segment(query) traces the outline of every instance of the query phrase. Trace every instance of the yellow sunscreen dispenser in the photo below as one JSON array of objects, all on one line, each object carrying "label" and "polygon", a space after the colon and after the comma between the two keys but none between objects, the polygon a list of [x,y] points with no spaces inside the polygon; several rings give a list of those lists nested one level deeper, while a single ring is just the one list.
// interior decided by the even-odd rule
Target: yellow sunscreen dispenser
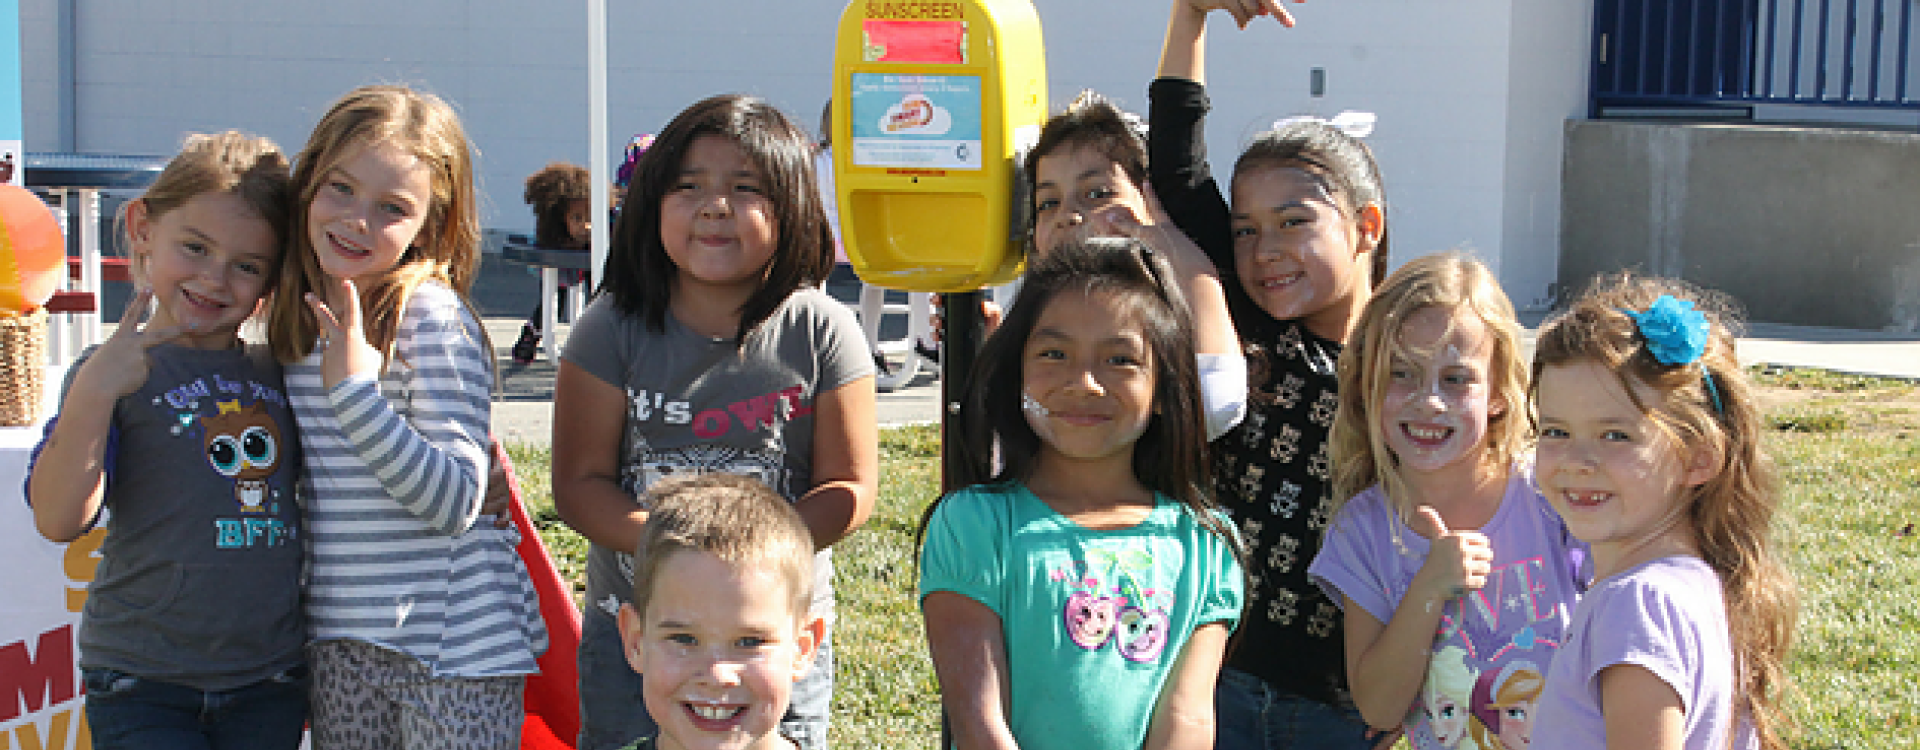
[{"label": "yellow sunscreen dispenser", "polygon": [[843,244],[858,276],[870,284],[913,291],[960,292],[1011,281],[1022,269],[1025,198],[1016,198],[1016,154],[1034,142],[1046,114],[1045,60],[1039,19],[1029,0],[853,0],[843,13],[838,30],[832,104],[835,178]]}]

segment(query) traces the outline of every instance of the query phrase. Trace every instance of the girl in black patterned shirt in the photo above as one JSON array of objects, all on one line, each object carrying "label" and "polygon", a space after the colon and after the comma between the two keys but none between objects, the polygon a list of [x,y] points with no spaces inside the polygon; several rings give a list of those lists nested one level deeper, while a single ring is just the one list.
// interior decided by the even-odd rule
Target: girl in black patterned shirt
[{"label": "girl in black patterned shirt", "polygon": [[1199,244],[1222,270],[1234,321],[1248,359],[1248,411],[1238,427],[1213,442],[1215,490],[1250,546],[1248,611],[1217,688],[1218,748],[1366,747],[1375,740],[1351,703],[1345,684],[1341,612],[1305,575],[1326,527],[1331,473],[1328,437],[1337,404],[1335,362],[1375,284],[1384,274],[1387,254],[1384,200],[1378,168],[1365,145],[1325,121],[1293,120],[1257,137],[1234,164],[1231,211],[1209,172],[1202,129],[1208,105],[1203,83],[1205,15],[1224,9],[1243,24],[1261,14],[1292,24],[1276,0],[1174,0],[1159,71],[1150,89],[1150,181],[1174,223]]}]

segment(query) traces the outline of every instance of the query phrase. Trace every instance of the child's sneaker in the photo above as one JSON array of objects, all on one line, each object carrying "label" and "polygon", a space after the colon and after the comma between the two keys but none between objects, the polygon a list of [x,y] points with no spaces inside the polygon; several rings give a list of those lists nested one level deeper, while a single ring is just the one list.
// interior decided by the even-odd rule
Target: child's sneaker
[{"label": "child's sneaker", "polygon": [[541,339],[541,333],[530,326],[523,325],[521,335],[511,349],[511,355],[515,363],[522,365],[530,364],[535,360]]}]

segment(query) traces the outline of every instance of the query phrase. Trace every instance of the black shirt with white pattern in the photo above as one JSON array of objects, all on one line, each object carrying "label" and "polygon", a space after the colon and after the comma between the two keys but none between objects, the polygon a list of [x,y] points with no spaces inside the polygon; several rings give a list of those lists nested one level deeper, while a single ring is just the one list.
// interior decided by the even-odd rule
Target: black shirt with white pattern
[{"label": "black shirt with white pattern", "polygon": [[1150,84],[1149,171],[1153,188],[1173,222],[1202,248],[1218,268],[1248,364],[1249,395],[1246,415],[1235,428],[1211,443],[1214,486],[1218,500],[1232,516],[1248,546],[1248,608],[1225,665],[1260,678],[1278,692],[1335,705],[1351,705],[1345,678],[1343,619],[1338,606],[1307,578],[1307,568],[1320,547],[1331,509],[1330,432],[1337,403],[1335,365],[1343,345],[1311,334],[1299,320],[1276,320],[1255,305],[1236,279],[1229,210],[1205,160],[1204,119],[1210,106],[1203,85],[1193,81],[1162,78]]}]

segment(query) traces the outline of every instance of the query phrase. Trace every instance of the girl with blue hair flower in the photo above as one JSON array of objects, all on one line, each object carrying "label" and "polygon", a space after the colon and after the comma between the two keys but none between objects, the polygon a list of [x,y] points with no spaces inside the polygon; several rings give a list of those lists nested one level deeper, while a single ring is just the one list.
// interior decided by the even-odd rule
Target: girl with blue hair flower
[{"label": "girl with blue hair flower", "polygon": [[1575,610],[1565,643],[1550,667],[1537,715],[1532,748],[1785,748],[1779,699],[1788,686],[1785,664],[1796,613],[1795,589],[1770,532],[1779,501],[1760,442],[1759,408],[1735,353],[1731,300],[1677,281],[1624,275],[1601,280],[1539,334],[1533,368],[1538,420],[1537,474],[1540,487],[1576,537],[1591,544],[1596,580]]}]

